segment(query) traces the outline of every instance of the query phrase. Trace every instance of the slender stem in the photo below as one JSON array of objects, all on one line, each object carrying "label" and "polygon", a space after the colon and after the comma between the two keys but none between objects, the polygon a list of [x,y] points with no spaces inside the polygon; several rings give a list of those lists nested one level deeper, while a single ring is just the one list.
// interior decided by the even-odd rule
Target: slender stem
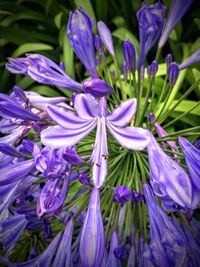
[{"label": "slender stem", "polygon": [[165,120],[171,112],[175,110],[176,107],[180,104],[182,100],[188,96],[200,83],[200,79],[194,83],[186,92],[182,95],[172,107],[173,108],[171,108],[164,114],[163,115],[160,119],[159,122],[161,122]]},{"label": "slender stem", "polygon": [[168,84],[167,88],[168,90],[167,95],[164,102],[162,106],[162,109],[161,109],[159,114],[157,116],[155,120],[155,121],[159,121],[158,120],[162,114],[165,110],[167,103],[171,93],[171,89]]},{"label": "slender stem", "polygon": [[161,93],[156,106],[155,109],[156,112],[159,107],[164,95],[166,91],[167,83],[167,78],[168,80],[167,76],[166,74],[165,79],[161,92]]},{"label": "slender stem", "polygon": [[183,117],[188,114],[199,106],[200,102],[199,102],[190,109],[179,116],[162,127],[165,128],[166,128],[175,122],[179,120]]},{"label": "slender stem", "polygon": [[140,125],[142,121],[146,111],[148,105],[148,101],[151,91],[152,93],[152,88],[154,80],[154,77],[151,77],[149,81],[149,85],[147,91],[145,100],[144,105],[144,109],[143,107],[142,113],[139,120],[138,125]]}]

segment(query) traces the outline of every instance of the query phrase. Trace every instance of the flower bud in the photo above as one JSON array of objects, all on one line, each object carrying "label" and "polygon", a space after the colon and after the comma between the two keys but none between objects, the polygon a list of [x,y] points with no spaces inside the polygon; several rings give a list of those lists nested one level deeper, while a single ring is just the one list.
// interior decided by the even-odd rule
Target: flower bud
[{"label": "flower bud", "polygon": [[90,180],[88,176],[82,172],[81,174],[80,172],[79,179],[80,183],[87,185],[91,184],[90,183]]},{"label": "flower bud", "polygon": [[143,199],[143,195],[141,193],[134,190],[132,190],[132,199],[133,203],[141,202]]},{"label": "flower bud", "polygon": [[136,68],[136,54],[134,45],[132,44],[130,40],[125,40],[123,44],[123,47],[122,47],[124,58],[130,72],[133,73],[135,72]]},{"label": "flower bud", "polygon": [[95,47],[99,54],[102,54],[100,55],[104,54],[103,45],[103,44],[99,36],[97,34],[95,37]]},{"label": "flower bud", "polygon": [[175,63],[171,63],[168,69],[168,78],[170,86],[173,87],[175,84],[179,74],[179,68],[178,64],[174,62]]},{"label": "flower bud", "polygon": [[117,259],[122,261],[127,255],[127,250],[125,246],[123,245],[116,247],[113,252],[115,257],[117,258]]},{"label": "flower bud", "polygon": [[75,149],[73,148],[66,148],[63,152],[63,159],[68,162],[77,166],[79,166],[83,164],[84,162],[77,153]]},{"label": "flower bud", "polygon": [[123,204],[127,202],[128,202],[131,197],[131,193],[130,189],[124,186],[117,186],[114,193],[114,201],[119,203]]},{"label": "flower bud", "polygon": [[149,121],[153,124],[155,120],[155,116],[154,113],[150,112],[152,113],[149,113],[147,117],[148,121]]},{"label": "flower bud", "polygon": [[149,77],[155,77],[156,74],[158,70],[158,64],[155,60],[151,63],[152,64],[148,66],[147,71]]},{"label": "flower bud", "polygon": [[102,218],[100,208],[100,194],[99,189],[95,188],[93,188],[87,212],[83,226],[81,234],[80,243],[80,255],[83,266],[92,267],[100,267],[103,260],[105,250],[104,239],[104,231]]},{"label": "flower bud", "polygon": [[94,79],[86,80],[83,84],[84,91],[85,93],[89,93],[93,95],[95,97],[101,97],[106,95],[111,94],[114,92],[114,89],[108,84],[104,81],[100,79],[96,78]]},{"label": "flower bud", "polygon": [[115,51],[114,50],[112,36],[110,31],[106,25],[101,21],[100,20],[97,24],[98,32],[100,38],[102,42],[105,46],[110,54],[113,56],[115,55]]},{"label": "flower bud", "polygon": [[165,59],[165,61],[168,67],[172,62],[173,58],[171,54],[168,54]]}]

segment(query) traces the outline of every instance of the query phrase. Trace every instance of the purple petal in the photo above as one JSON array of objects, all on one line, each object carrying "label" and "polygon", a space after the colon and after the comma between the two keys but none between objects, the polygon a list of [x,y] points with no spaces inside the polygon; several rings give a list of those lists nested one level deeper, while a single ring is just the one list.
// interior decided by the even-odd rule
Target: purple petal
[{"label": "purple petal", "polygon": [[74,107],[79,117],[80,118],[86,120],[90,120],[93,118],[98,116],[99,114],[99,106],[96,100],[93,95],[87,94],[77,94],[74,103]]},{"label": "purple petal", "polygon": [[[88,120],[80,118],[72,112],[60,107],[50,105],[47,107],[47,111],[50,117],[61,126],[66,129],[75,130],[79,129],[79,128],[83,127],[95,119],[91,118]],[[77,95],[76,99],[78,97]]]},{"label": "purple petal", "polygon": [[20,153],[14,148],[4,143],[0,143],[0,152],[2,152],[4,154],[14,157],[18,157],[20,158],[24,156]]},{"label": "purple petal", "polygon": [[92,267],[100,267],[104,256],[105,247],[104,242],[104,231],[101,213],[100,208],[100,193],[98,189],[94,188],[93,188],[90,200],[86,217],[82,229],[80,243],[80,255],[83,266]]},{"label": "purple petal", "polygon": [[76,144],[86,136],[94,129],[96,125],[96,121],[91,120],[93,121],[87,122],[80,128],[68,130],[59,126],[55,126],[49,127],[41,132],[41,142],[46,145],[53,148],[60,148],[64,146],[68,147]]},{"label": "purple petal", "polygon": [[71,267],[71,245],[73,232],[73,228],[74,226],[73,221],[69,221],[66,227],[64,232],[59,246],[57,251],[56,256],[53,262],[52,267]]},{"label": "purple petal", "polygon": [[154,193],[158,195],[164,201],[167,196],[173,201],[182,207],[187,209],[192,207],[192,201],[193,197],[192,184],[190,179],[188,175],[180,165],[169,157],[166,153],[164,153],[158,144],[153,136],[151,136],[151,141],[148,146],[148,156],[150,168],[150,177],[152,186],[154,190]]},{"label": "purple petal", "polygon": [[179,137],[178,141],[184,154],[186,162],[191,178],[192,181],[199,191],[200,193],[200,150],[199,150],[194,146],[186,139],[182,137]]},{"label": "purple petal", "polygon": [[94,78],[89,80],[84,81],[83,86],[85,94],[86,93],[88,93],[92,95],[97,98],[100,97],[106,96],[106,95],[114,93],[114,90],[109,84],[102,80],[98,78]]},{"label": "purple petal", "polygon": [[93,163],[92,173],[92,177],[94,185],[98,188],[101,187],[105,180],[107,173],[107,160],[108,156],[107,141],[107,136],[105,124],[105,119],[104,117],[102,118],[98,118],[97,128],[95,144],[93,150],[92,157],[91,155],[91,160]]},{"label": "purple petal", "polygon": [[100,20],[97,24],[98,32],[100,38],[102,42],[105,46],[110,54],[113,56],[115,55],[115,51],[114,50],[112,36],[110,31],[106,25],[101,21]]},{"label": "purple petal", "polygon": [[181,70],[191,66],[192,65],[199,62],[200,60],[200,46],[195,53],[194,53],[188,58],[179,66],[179,70]]},{"label": "purple petal", "polygon": [[110,122],[108,120],[107,125],[108,129],[119,144],[126,148],[134,150],[144,150],[147,146],[149,143],[150,139],[147,131],[144,129],[137,127],[133,127],[119,128],[115,126]]},{"label": "purple petal", "polygon": [[114,231],[112,235],[110,246],[110,248],[107,262],[106,267],[121,267],[121,263],[120,260],[117,259],[114,254],[114,249],[118,247],[119,246],[119,242],[118,237],[116,231]]},{"label": "purple petal", "polygon": [[29,92],[25,92],[26,96],[29,100],[32,105],[33,103],[33,105],[38,107],[44,109],[47,104],[56,104],[61,103],[66,101],[66,98],[64,97],[45,97],[40,95],[35,92],[27,91]]},{"label": "purple petal", "polygon": [[4,167],[0,169],[0,185],[6,185],[14,182],[20,180],[24,179],[28,174],[29,173],[34,170],[35,164],[34,160],[31,159],[26,161],[15,163],[12,165]]},{"label": "purple petal", "polygon": [[107,119],[115,126],[119,127],[123,127],[127,125],[131,120],[135,114],[136,113],[137,105],[137,100],[135,99],[130,99],[132,100],[128,100],[119,105],[118,107],[113,110],[111,114],[107,116]]}]

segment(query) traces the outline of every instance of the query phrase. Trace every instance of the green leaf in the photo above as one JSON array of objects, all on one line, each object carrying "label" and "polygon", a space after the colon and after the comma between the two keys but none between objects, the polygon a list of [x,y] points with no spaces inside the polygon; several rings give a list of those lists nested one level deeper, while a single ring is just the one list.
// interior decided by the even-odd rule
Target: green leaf
[{"label": "green leaf", "polygon": [[61,95],[54,89],[48,86],[44,85],[38,85],[40,86],[36,86],[32,88],[31,87],[31,91],[37,92],[38,93],[44,96],[51,97],[56,97]]},{"label": "green leaf", "polygon": [[66,35],[66,33],[64,30],[63,39],[63,61],[65,65],[66,71],[66,72],[70,77],[74,79],[75,75],[74,70],[74,53],[72,48],[70,44],[69,43],[68,39]]},{"label": "green leaf", "polygon": [[28,52],[33,52],[37,51],[52,50],[53,48],[53,47],[49,45],[40,43],[27,43],[25,44],[24,44],[18,47],[12,55],[12,57],[17,57],[24,54]]}]

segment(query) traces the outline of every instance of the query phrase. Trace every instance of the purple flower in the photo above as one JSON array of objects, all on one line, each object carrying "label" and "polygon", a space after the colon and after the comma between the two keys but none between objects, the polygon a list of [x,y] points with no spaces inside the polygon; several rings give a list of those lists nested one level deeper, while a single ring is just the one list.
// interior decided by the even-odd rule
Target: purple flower
[{"label": "purple flower", "polygon": [[186,139],[183,137],[179,137],[178,141],[184,154],[188,170],[189,171],[192,182],[198,190],[200,194],[200,150],[199,150],[194,146]]},{"label": "purple flower", "polygon": [[127,255],[127,250],[125,246],[123,245],[119,245],[121,246],[116,247],[113,252],[115,257],[119,260],[122,261]]},{"label": "purple flower", "polygon": [[71,247],[72,239],[74,224],[72,220],[70,220],[67,225],[62,236],[59,246],[56,252],[56,256],[51,266],[54,267],[70,267],[72,266],[71,251]]},{"label": "purple flower", "polygon": [[147,71],[148,75],[151,77],[155,77],[156,74],[158,70],[158,64],[155,60],[148,66]]},{"label": "purple flower", "polygon": [[114,50],[112,37],[111,33],[109,29],[105,24],[104,22],[100,21],[97,23],[98,33],[100,38],[103,44],[104,44],[111,56],[115,56],[115,52]]},{"label": "purple flower", "polygon": [[79,176],[79,179],[80,183],[88,185],[90,184],[90,180],[88,176],[82,172],[81,172]]},{"label": "purple flower", "polygon": [[3,221],[2,225],[2,229],[0,232],[0,243],[4,244],[3,245],[3,249],[6,250],[7,250],[6,256],[10,256],[15,246],[23,232],[28,223],[28,222],[24,215],[12,215],[14,216],[10,216],[5,220]]},{"label": "purple flower", "polygon": [[100,267],[103,259],[105,249],[104,240],[104,231],[101,213],[100,208],[100,194],[99,189],[93,188],[86,216],[83,227],[82,227],[80,243],[80,255],[83,266],[92,267]]},{"label": "purple flower", "polygon": [[141,128],[133,127],[124,127],[130,122],[136,111],[136,100],[132,99],[125,102],[115,109],[108,116],[106,106],[106,100],[102,97],[98,103],[94,97],[89,94],[80,94],[76,96],[74,105],[77,115],[65,109],[50,105],[47,107],[47,111],[50,117],[60,125],[58,126],[50,126],[41,133],[41,139],[44,144],[56,148],[66,146],[66,147],[73,146],[86,136],[97,126],[96,137],[95,143],[91,159],[93,163],[93,179],[95,187],[100,187],[103,183],[107,174],[107,161],[108,155],[106,125],[110,132],[119,144],[129,149],[138,150],[143,150],[147,145],[149,141],[149,137],[147,131]]},{"label": "purple flower", "polygon": [[131,196],[131,192],[130,189],[124,186],[118,186],[115,188],[114,197],[114,201],[122,204],[122,205],[130,200]]},{"label": "purple flower", "polygon": [[155,266],[182,266],[187,256],[186,253],[186,248],[184,238],[180,230],[177,225],[172,222],[171,220],[159,206],[156,201],[152,191],[148,184],[143,184],[143,189],[145,198],[147,203],[150,223],[150,244],[147,250],[145,251],[144,256],[146,258]]},{"label": "purple flower", "polygon": [[171,4],[170,9],[168,14],[166,23],[163,30],[158,44],[159,48],[162,48],[165,44],[171,32],[177,23],[179,21],[189,8],[192,3],[192,0],[173,0]]},{"label": "purple flower", "polygon": [[16,182],[17,181],[22,180],[27,177],[27,175],[35,169],[35,164],[34,160],[30,159],[32,160],[28,160],[20,162],[19,162],[0,168],[0,186],[5,185],[11,184]]},{"label": "purple flower", "polygon": [[106,95],[114,93],[114,89],[108,84],[104,81],[100,79],[96,78],[95,79],[87,80],[83,83],[83,88],[85,93],[89,93],[95,97],[97,98],[99,97],[106,96]]},{"label": "purple flower", "polygon": [[94,38],[92,33],[93,23],[92,19],[86,14],[82,8],[77,9],[74,13],[70,13],[70,15],[67,27],[67,36],[70,43],[77,56],[82,62],[86,68],[91,77],[96,78],[98,77],[95,64]]},{"label": "purple flower", "polygon": [[133,203],[137,203],[142,201],[143,199],[143,194],[141,194],[141,193],[134,190],[132,190],[132,199]]},{"label": "purple flower", "polygon": [[134,73],[136,69],[136,53],[134,45],[132,44],[130,40],[125,40],[123,44],[123,47],[122,47],[124,58],[128,68],[131,73]]},{"label": "purple flower", "polygon": [[186,225],[183,222],[182,227],[183,231],[185,235],[187,249],[188,257],[188,267],[197,267],[199,266],[200,250],[200,244],[196,241],[194,237]]},{"label": "purple flower", "polygon": [[63,159],[67,161],[68,163],[79,166],[84,164],[84,162],[77,153],[75,149],[76,148],[65,148],[63,152]]},{"label": "purple flower", "polygon": [[53,215],[55,213],[60,211],[65,200],[66,196],[68,192],[69,182],[70,181],[69,176],[65,175],[63,181],[59,179],[50,180],[46,182],[40,194],[37,206],[37,214],[40,218],[43,214]]},{"label": "purple flower", "polygon": [[165,61],[168,67],[170,67],[168,66],[172,63],[173,59],[172,55],[170,54],[168,54],[165,59]]},{"label": "purple flower", "polygon": [[148,155],[150,170],[150,180],[154,193],[159,197],[160,197],[165,208],[173,210],[176,206],[176,204],[184,209],[189,209],[193,208],[193,193],[191,180],[187,174],[184,170],[178,163],[171,159],[168,155],[164,153],[159,145],[156,141],[152,134],[150,133],[151,137],[151,141],[148,146]]},{"label": "purple flower", "polygon": [[116,231],[113,231],[111,240],[109,253],[107,261],[106,267],[121,267],[121,263],[119,259],[114,255],[114,251],[116,247],[117,249],[119,245],[119,242],[118,237]]},{"label": "purple flower", "polygon": [[26,109],[22,107],[14,100],[10,97],[4,94],[0,94],[0,108],[1,116],[4,116],[1,114],[4,114],[9,117],[14,118],[25,120],[31,120],[36,121],[40,119],[37,115]]},{"label": "purple flower", "polygon": [[168,68],[168,76],[169,84],[172,88],[174,86],[177,80],[179,73],[179,68],[178,64],[174,62],[175,63],[171,63]]},{"label": "purple flower", "polygon": [[45,84],[53,85],[62,87],[70,90],[74,90],[83,91],[82,85],[73,80],[68,76],[66,74],[62,69],[51,60],[44,56],[37,54],[28,54],[26,58],[8,58],[9,62],[6,66],[7,69],[13,73],[18,73],[23,74],[30,77],[38,82]]},{"label": "purple flower", "polygon": [[138,67],[140,68],[143,66],[145,58],[147,55],[149,51],[155,43],[159,37],[164,23],[164,15],[165,7],[159,2],[149,6],[146,6],[146,2],[145,1],[141,9],[137,12],[137,16],[139,24],[140,47],[140,51],[138,61]]},{"label": "purple flower", "polygon": [[179,64],[179,69],[181,70],[191,66],[192,65],[199,62],[200,60],[200,46],[195,53],[194,53],[180,65]]}]

